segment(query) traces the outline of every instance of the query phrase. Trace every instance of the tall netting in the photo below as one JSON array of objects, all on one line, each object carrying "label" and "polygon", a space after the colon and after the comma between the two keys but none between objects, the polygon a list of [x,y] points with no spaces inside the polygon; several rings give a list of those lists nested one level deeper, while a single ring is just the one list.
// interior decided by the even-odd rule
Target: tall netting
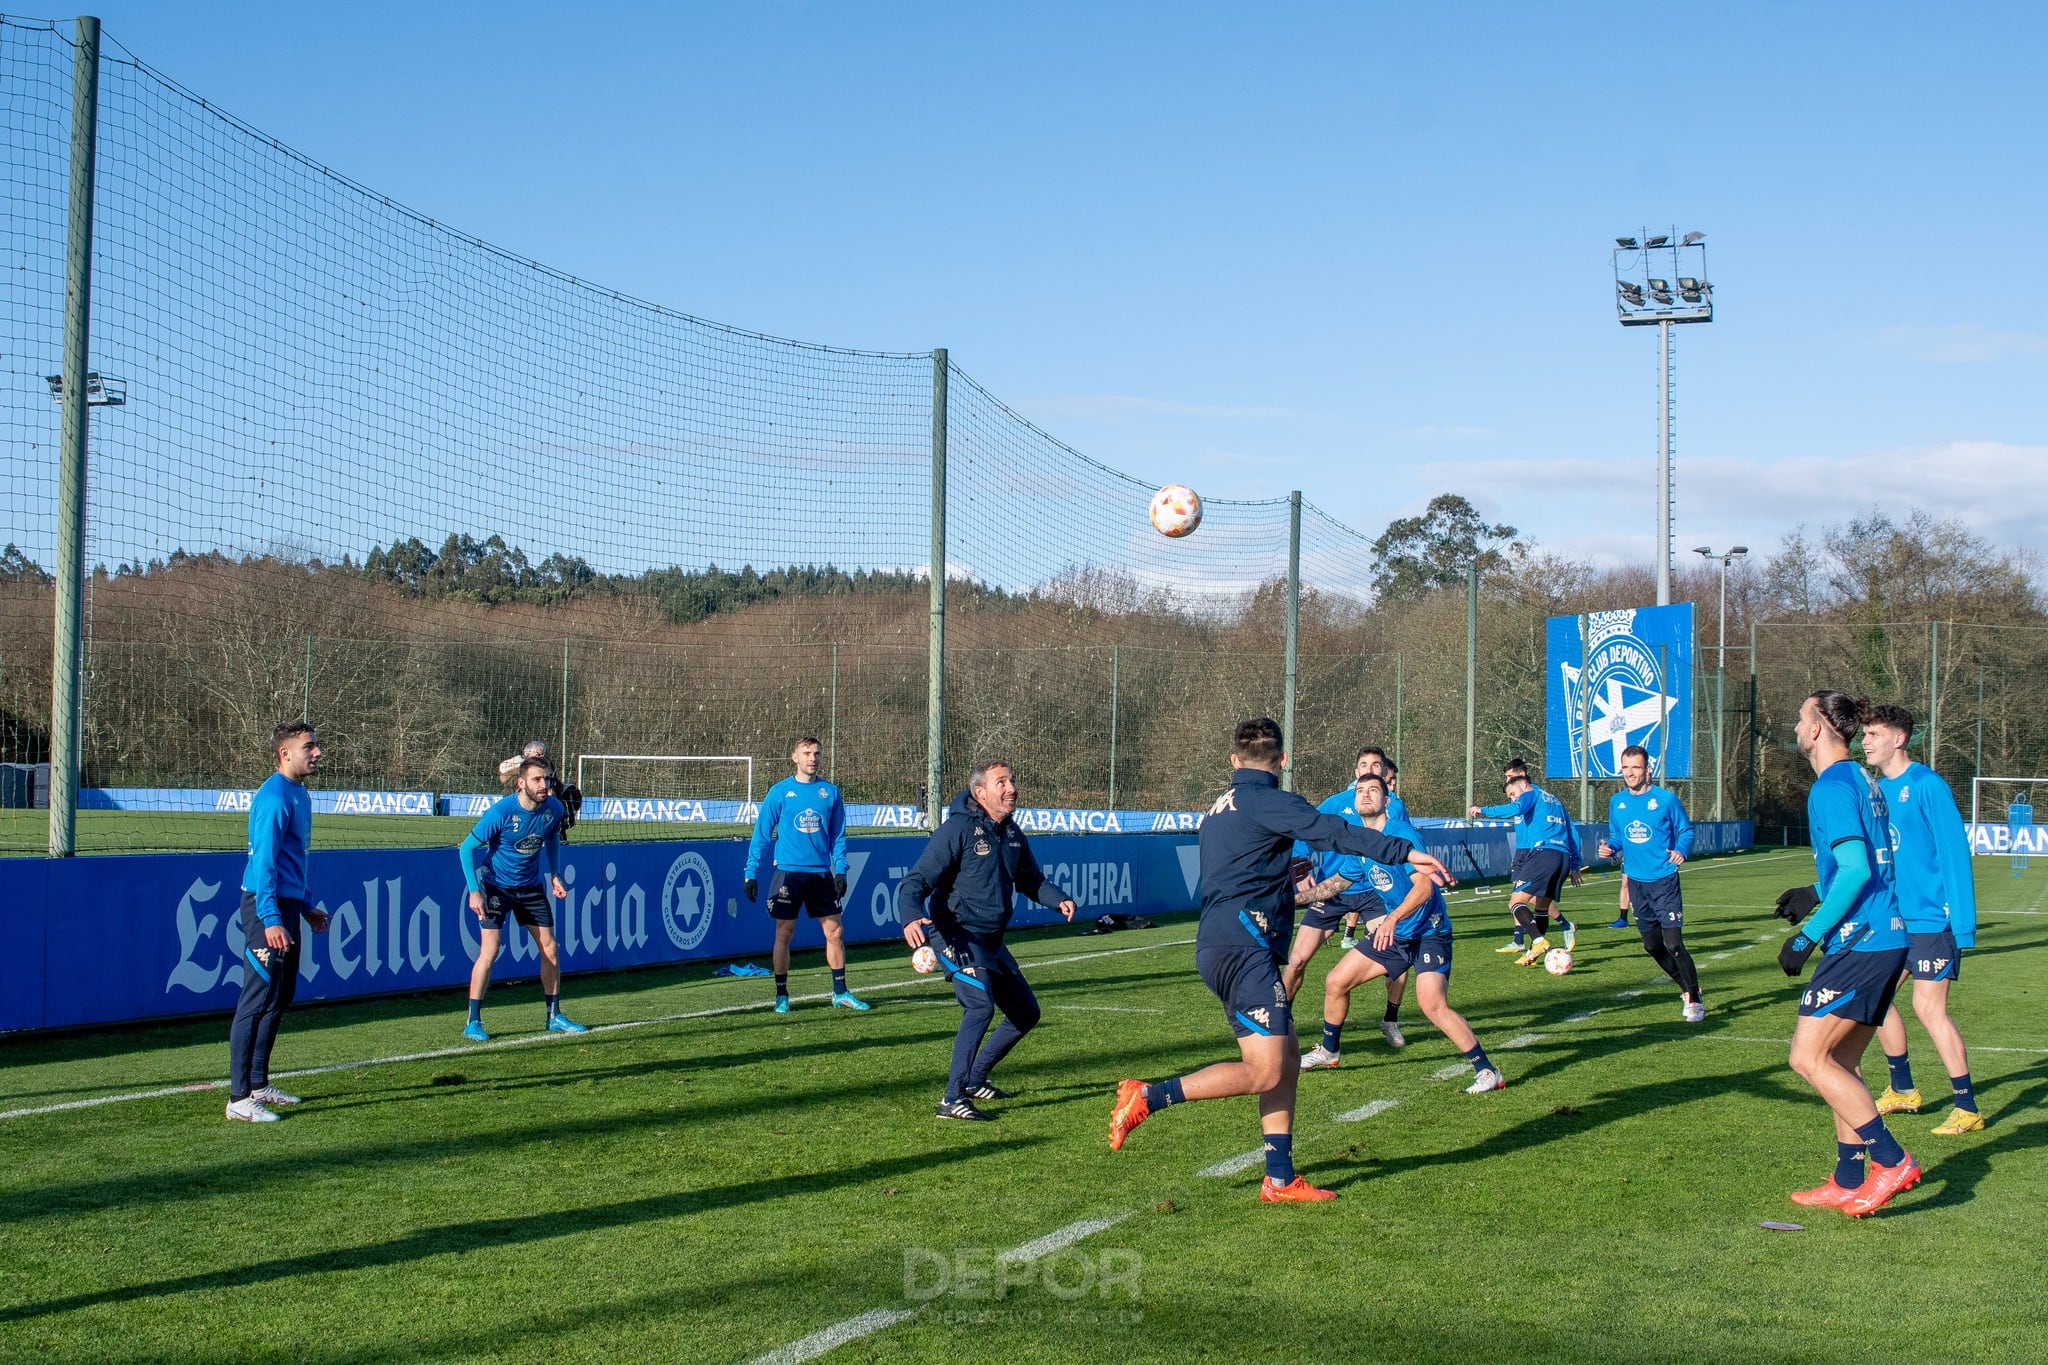
[{"label": "tall netting", "polygon": [[[567,277],[414,214],[227,116],[107,40],[101,60],[91,364],[127,401],[92,410],[87,498],[81,839],[89,847],[234,846],[240,829],[205,803],[262,779],[271,724],[304,714],[328,747],[323,788],[429,794],[493,792],[498,760],[529,738],[578,753],[751,754],[771,781],[797,733],[826,740],[829,767],[855,801],[913,802],[924,777],[933,358],[804,345],[715,325]],[[1282,712],[1289,503],[1212,501],[1196,537],[1169,542],[1145,518],[1151,488],[1060,445],[956,370],[950,376],[946,784],[992,753],[1014,758],[1033,802],[1185,808],[1220,786],[1229,725],[1246,714]],[[0,19],[6,158],[6,552],[0,563],[0,758],[23,766],[48,759],[59,413],[45,378],[60,369],[72,50],[68,27]],[[1311,507],[1303,512],[1299,721],[1304,788],[1329,789],[1347,776],[1355,722],[1394,714],[1386,645],[1364,629],[1366,542]],[[41,847],[41,812],[7,815],[8,846]]]}]

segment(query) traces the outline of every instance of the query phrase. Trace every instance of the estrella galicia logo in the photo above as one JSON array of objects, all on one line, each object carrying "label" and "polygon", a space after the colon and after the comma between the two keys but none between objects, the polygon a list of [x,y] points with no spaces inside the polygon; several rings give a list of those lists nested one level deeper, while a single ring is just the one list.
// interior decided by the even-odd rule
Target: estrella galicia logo
[{"label": "estrella galicia logo", "polygon": [[807,834],[817,834],[822,832],[823,826],[822,816],[815,809],[805,808],[796,815],[795,825],[798,831]]},{"label": "estrella galicia logo", "polygon": [[1682,714],[1685,698],[1670,688],[1664,664],[1684,666],[1686,661],[1675,657],[1660,663],[1658,651],[1634,633],[1637,608],[1590,613],[1587,618],[1587,655],[1582,667],[1560,661],[1568,732],[1574,772],[1582,747],[1588,755],[1593,776],[1618,777],[1623,750],[1637,744],[1661,756],[1667,734],[1686,734],[1691,721]]},{"label": "estrella galicia logo", "polygon": [[1647,844],[1651,837],[1651,830],[1647,823],[1636,819],[1625,827],[1624,836],[1629,842],[1637,844]]},{"label": "estrella galicia logo", "polygon": [[662,922],[673,946],[679,951],[692,951],[703,942],[712,924],[715,901],[715,883],[708,863],[697,852],[689,851],[680,855],[672,862],[663,885],[660,904]]},{"label": "estrella galicia logo", "polygon": [[543,847],[545,840],[537,834],[529,834],[518,841],[515,845],[516,851],[522,855],[531,855],[536,853]]},{"label": "estrella galicia logo", "polygon": [[1395,883],[1392,873],[1382,865],[1374,864],[1369,875],[1369,880],[1374,889],[1383,895],[1394,888]]}]

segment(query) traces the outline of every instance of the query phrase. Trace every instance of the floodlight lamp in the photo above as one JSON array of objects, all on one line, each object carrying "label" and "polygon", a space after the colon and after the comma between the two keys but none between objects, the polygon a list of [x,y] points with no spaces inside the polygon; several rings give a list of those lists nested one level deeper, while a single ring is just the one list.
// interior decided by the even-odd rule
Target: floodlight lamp
[{"label": "floodlight lamp", "polygon": [[1638,245],[1637,239],[1633,237],[1617,237],[1615,240],[1617,247],[1624,249],[1636,249]]},{"label": "floodlight lamp", "polygon": [[1680,292],[1680,299],[1690,304],[1699,304],[1704,302],[1704,296],[1697,290],[1688,290]]},{"label": "floodlight lamp", "polygon": [[1730,555],[1735,557],[1744,556],[1749,552],[1747,546],[1736,546],[1729,551]]},{"label": "floodlight lamp", "polygon": [[1711,557],[1713,554],[1711,547],[1705,546],[1694,547],[1694,552],[1706,557]]},{"label": "floodlight lamp", "polygon": [[1705,233],[1698,231],[1689,231],[1682,239],[1682,245],[1690,246],[1698,244],[1704,240]]},{"label": "floodlight lamp", "polygon": [[1651,296],[1657,303],[1664,305],[1670,305],[1674,303],[1674,298],[1669,292],[1653,292]]},{"label": "floodlight lamp", "polygon": [[1670,241],[1669,234],[1660,234],[1646,239],[1644,245],[1649,248],[1664,247]]},{"label": "floodlight lamp", "polygon": [[1698,291],[1700,283],[1697,279],[1686,277],[1680,277],[1677,282],[1681,290],[1692,291]]},{"label": "floodlight lamp", "polygon": [[1651,291],[1669,291],[1670,285],[1667,280],[1652,278],[1647,281],[1648,287]]}]

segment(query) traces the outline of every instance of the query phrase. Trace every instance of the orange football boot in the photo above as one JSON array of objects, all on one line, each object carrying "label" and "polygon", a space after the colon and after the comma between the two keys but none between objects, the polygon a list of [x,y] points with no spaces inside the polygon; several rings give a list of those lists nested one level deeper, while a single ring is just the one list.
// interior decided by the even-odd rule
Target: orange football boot
[{"label": "orange football boot", "polygon": [[1312,1186],[1298,1174],[1290,1183],[1283,1185],[1277,1182],[1270,1176],[1264,1177],[1259,1196],[1261,1202],[1279,1203],[1292,1202],[1317,1202],[1333,1200],[1338,1197],[1337,1192]]},{"label": "orange football boot", "polygon": [[1127,1079],[1119,1083],[1109,1127],[1109,1145],[1112,1150],[1120,1150],[1129,1134],[1149,1116],[1150,1111],[1146,1099],[1146,1081]]}]

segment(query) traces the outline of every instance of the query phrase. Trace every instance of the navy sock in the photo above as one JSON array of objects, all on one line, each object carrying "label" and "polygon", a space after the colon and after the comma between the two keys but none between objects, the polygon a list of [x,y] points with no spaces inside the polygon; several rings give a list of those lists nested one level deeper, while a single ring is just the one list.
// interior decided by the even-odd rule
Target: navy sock
[{"label": "navy sock", "polygon": [[1400,1014],[1400,1002],[1391,1000],[1386,1004],[1383,1019],[1387,1022],[1397,1022]]},{"label": "navy sock", "polygon": [[1463,1054],[1474,1066],[1475,1072],[1491,1069],[1491,1064],[1483,1048],[1475,1041],[1474,1047]]},{"label": "navy sock", "polygon": [[1276,1183],[1282,1185],[1290,1184],[1296,1177],[1292,1156],[1292,1143],[1291,1134],[1266,1134],[1264,1150],[1266,1175]]},{"label": "navy sock", "polygon": [[1322,1032],[1322,1047],[1333,1053],[1339,1053],[1341,1049],[1341,1035],[1344,1025],[1324,1022]]},{"label": "navy sock", "polygon": [[1955,1108],[1973,1113],[1977,1112],[1972,1082],[1969,1073],[1950,1077]]},{"label": "navy sock", "polygon": [[545,994],[544,999],[547,1017],[552,1018],[559,1013],[559,994]]},{"label": "navy sock", "polygon": [[1837,1161],[1833,1177],[1836,1185],[1844,1189],[1858,1189],[1863,1182],[1865,1173],[1864,1155],[1866,1149],[1860,1144],[1838,1142]]},{"label": "navy sock", "polygon": [[1149,1110],[1155,1111],[1185,1101],[1181,1079],[1174,1078],[1165,1081],[1149,1084],[1146,1088],[1146,1101]]},{"label": "navy sock", "polygon": [[469,1008],[469,1022],[481,1024],[481,999],[472,999],[468,1002]]},{"label": "navy sock", "polygon": [[1856,1130],[1868,1145],[1870,1159],[1878,1164],[1889,1167],[1897,1165],[1907,1154],[1895,1138],[1890,1134],[1881,1115]]},{"label": "navy sock", "polygon": [[788,977],[787,972],[779,972],[774,974],[775,994],[779,997],[786,997],[788,993],[787,983]]},{"label": "navy sock", "polygon": [[1911,1091],[1914,1086],[1907,1053],[1903,1052],[1895,1056],[1887,1053],[1886,1060],[1889,1070],[1891,1088],[1902,1093]]},{"label": "navy sock", "polygon": [[845,968],[832,969],[832,989],[835,994],[843,994],[847,992]]}]

